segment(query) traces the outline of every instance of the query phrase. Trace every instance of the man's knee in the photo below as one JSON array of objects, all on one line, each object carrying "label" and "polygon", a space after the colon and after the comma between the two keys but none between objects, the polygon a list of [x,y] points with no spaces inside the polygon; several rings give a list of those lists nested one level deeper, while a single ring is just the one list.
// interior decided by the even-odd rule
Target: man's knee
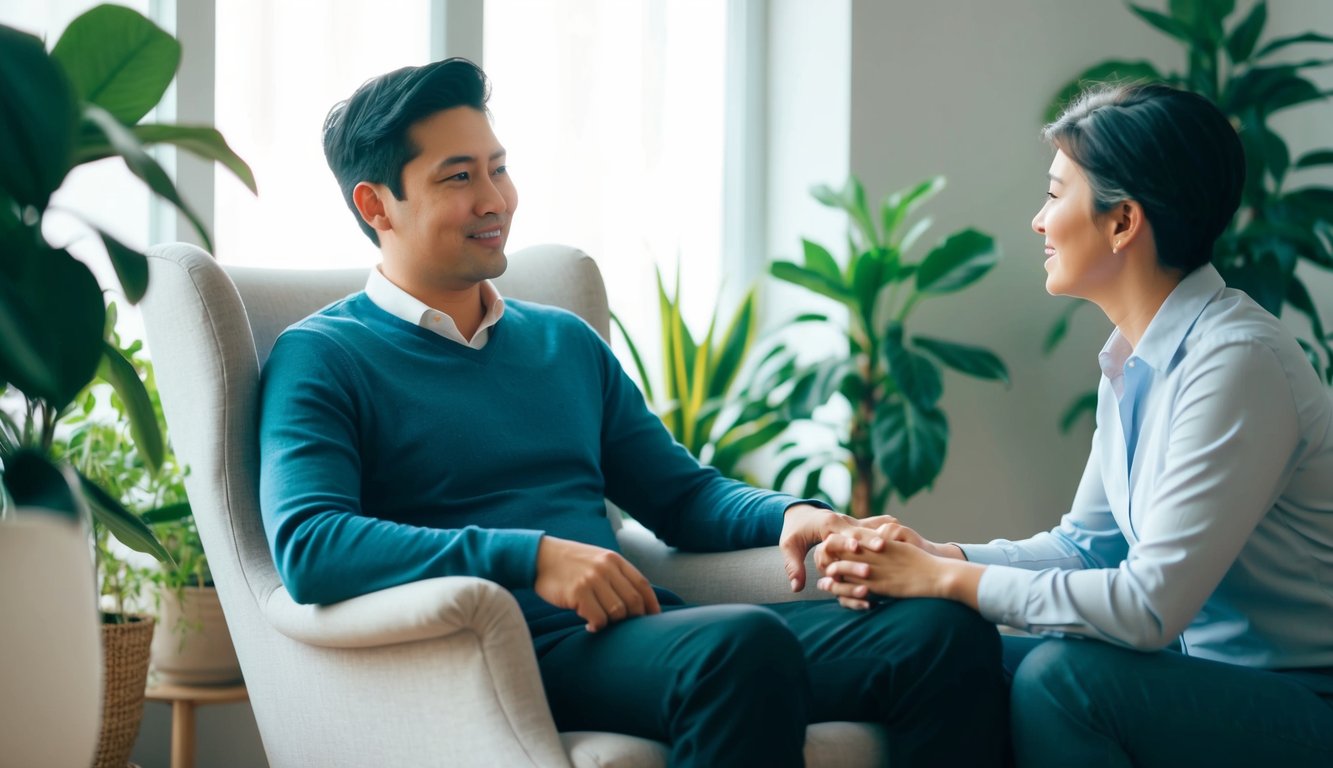
[{"label": "man's knee", "polygon": [[798,679],[804,675],[804,656],[800,643],[782,619],[772,611],[759,606],[744,605],[711,606],[706,618],[692,634],[692,642],[704,651],[702,657],[708,665],[726,669],[728,674],[740,676],[774,674],[785,678]]},{"label": "man's knee", "polygon": [[[918,651],[911,653],[948,665],[998,667],[1001,652],[998,633],[994,625],[963,604],[948,600],[934,599],[913,599],[899,601],[879,609],[880,615],[875,623],[880,626],[872,632],[883,637],[886,643],[912,645]],[[902,656],[902,647],[889,649]]]}]

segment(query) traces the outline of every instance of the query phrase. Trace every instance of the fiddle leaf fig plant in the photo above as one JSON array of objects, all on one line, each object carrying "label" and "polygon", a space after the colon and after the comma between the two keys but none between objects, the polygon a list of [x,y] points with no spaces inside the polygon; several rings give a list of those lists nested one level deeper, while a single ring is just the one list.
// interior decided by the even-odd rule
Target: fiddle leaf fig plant
[{"label": "fiddle leaf fig plant", "polygon": [[[140,376],[112,337],[104,291],[90,268],[61,244],[49,242],[42,229],[53,196],[76,166],[116,156],[158,196],[173,204],[192,222],[208,249],[212,245],[199,217],[183,199],[167,173],[145,148],[157,144],[172,144],[207,159],[219,161],[255,191],[254,175],[214,128],[139,122],[159,103],[179,66],[181,50],[177,40],[132,9],[101,4],[73,20],[49,53],[40,38],[0,25],[0,338],[0,388],[10,409],[0,421],[0,489],[9,504],[43,496],[32,478],[61,476],[32,468],[52,463],[57,424],[91,382],[108,382],[122,405],[130,434],[147,471],[156,472],[165,458],[161,429]],[[127,546],[166,561],[168,554],[146,524],[84,472],[77,483],[96,520]],[[115,271],[115,286],[130,304],[139,301],[149,286],[145,255],[85,220]]]},{"label": "fiddle leaf fig plant", "polygon": [[[1058,91],[1046,109],[1046,122],[1056,119],[1069,101],[1090,85],[1120,81],[1160,81],[1197,92],[1215,102],[1238,129],[1247,159],[1247,177],[1240,208],[1215,247],[1212,261],[1230,286],[1243,290],[1275,316],[1289,306],[1306,317],[1312,333],[1300,341],[1313,365],[1329,383],[1333,383],[1333,339],[1296,267],[1303,263],[1324,270],[1333,270],[1333,188],[1312,184],[1292,187],[1291,171],[1333,165],[1333,148],[1316,148],[1293,158],[1289,145],[1272,123],[1272,117],[1326,100],[1329,95],[1306,77],[1306,72],[1333,66],[1333,36],[1315,31],[1264,40],[1269,5],[1263,0],[1239,7],[1235,0],[1169,0],[1166,14],[1128,2],[1127,8],[1146,23],[1179,43],[1185,53],[1185,69],[1164,73],[1148,61],[1109,60],[1090,67]],[[1081,396],[1066,412],[1061,423],[1071,427],[1096,401]],[[1054,347],[1068,327],[1070,310],[1053,326],[1045,347]],[[1290,57],[1292,51],[1311,50],[1315,55]]]},{"label": "fiddle leaf fig plant", "polygon": [[846,352],[826,358],[798,372],[788,401],[792,418],[807,418],[831,399],[844,399],[851,413],[848,423],[837,425],[838,449],[806,453],[794,442],[783,447],[786,460],[775,481],[779,488],[796,472],[805,472],[804,495],[819,495],[823,470],[835,465],[847,466],[852,478],[850,513],[859,518],[882,513],[894,493],[903,501],[932,485],[943,465],[949,439],[949,424],[940,403],[944,388],[940,365],[973,377],[1008,382],[1008,371],[1001,359],[988,349],[907,332],[911,315],[920,302],[956,293],[977,282],[995,266],[1001,254],[992,237],[971,228],[952,233],[916,260],[909,258],[932,221],[927,217],[910,223],[915,212],[946,185],[941,175],[889,195],[874,216],[859,180],[852,176],[840,191],[819,185],[811,193],[822,204],[848,214],[848,260],[841,266],[823,245],[803,240],[803,263],[776,261],[770,267],[773,276],[835,301],[847,309],[847,321],[808,315],[799,319],[832,323],[846,339]]}]

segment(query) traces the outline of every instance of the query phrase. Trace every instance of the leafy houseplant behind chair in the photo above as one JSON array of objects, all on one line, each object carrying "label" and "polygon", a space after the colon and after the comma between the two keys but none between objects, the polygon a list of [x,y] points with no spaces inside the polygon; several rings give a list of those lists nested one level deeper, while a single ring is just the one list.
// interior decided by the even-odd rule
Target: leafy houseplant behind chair
[{"label": "leafy houseplant behind chair", "polygon": [[875,220],[860,182],[853,176],[840,192],[821,185],[811,192],[821,204],[844,211],[849,219],[847,264],[841,267],[824,246],[804,240],[804,264],[780,261],[771,264],[772,275],[844,305],[850,317],[843,331],[848,352],[824,359],[798,375],[790,400],[793,413],[804,418],[833,397],[844,399],[851,408],[850,424],[834,426],[840,439],[837,450],[810,455],[793,443],[783,447],[788,460],[779,471],[775,486],[780,489],[788,476],[798,471],[806,472],[805,497],[819,493],[822,474],[829,465],[848,465],[852,475],[851,514],[859,518],[883,513],[893,492],[904,501],[933,483],[943,465],[949,438],[948,424],[939,402],[944,388],[937,362],[972,377],[1009,382],[1005,364],[988,349],[907,333],[905,325],[919,302],[957,292],[979,280],[999,261],[999,250],[991,237],[973,229],[955,232],[914,263],[906,258],[932,221],[927,217],[907,226],[914,211],[944,187],[944,177],[934,177],[890,195]]},{"label": "leafy houseplant behind chair", "polygon": [[[254,189],[250,171],[213,128],[139,123],[163,96],[180,61],[178,42],[133,10],[104,4],[73,20],[49,54],[39,38],[0,25],[0,182],[0,366],[0,384],[22,394],[23,411],[0,418],[0,459],[4,465],[0,507],[26,498],[83,498],[95,519],[124,544],[164,560],[166,553],[143,522],[85,476],[78,477],[74,496],[60,491],[65,475],[52,464],[57,423],[86,386],[96,378],[109,382],[127,406],[130,432],[152,470],[162,460],[162,438],[142,384],[127,359],[105,341],[108,330],[105,297],[91,270],[64,248],[48,243],[41,228],[52,196],[76,166],[117,155],[153,192],[177,206],[208,239],[192,209],[183,201],[164,169],[145,151],[146,144],[169,143],[225,164]],[[129,624],[104,627],[108,682],[118,680],[114,636],[137,635],[132,670],[121,687],[132,698],[120,706],[108,701],[103,710],[103,737],[96,765],[125,765],[141,712],[148,643],[142,628]],[[125,298],[133,304],[147,291],[148,271],[144,255],[90,224],[105,249]]]}]

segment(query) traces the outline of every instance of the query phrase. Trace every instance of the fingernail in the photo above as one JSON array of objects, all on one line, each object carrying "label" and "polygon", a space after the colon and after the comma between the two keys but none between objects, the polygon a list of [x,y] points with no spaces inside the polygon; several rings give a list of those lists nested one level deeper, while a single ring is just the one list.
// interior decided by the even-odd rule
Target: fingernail
[{"label": "fingernail", "polygon": [[790,583],[792,591],[798,591],[798,581],[795,579],[791,579]]}]

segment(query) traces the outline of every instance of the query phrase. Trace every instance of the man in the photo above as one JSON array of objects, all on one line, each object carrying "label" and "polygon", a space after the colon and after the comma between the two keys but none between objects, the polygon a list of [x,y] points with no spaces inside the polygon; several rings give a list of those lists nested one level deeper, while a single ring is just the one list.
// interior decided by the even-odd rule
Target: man
[{"label": "man", "polygon": [[842,609],[834,601],[692,607],[653,585],[619,554],[602,502],[608,497],[674,546],[695,552],[780,544],[792,589],[805,586],[804,557],[811,546],[857,522],[811,503],[726,480],[675,444],[595,331],[566,311],[501,298],[490,281],[506,269],[504,245],[518,198],[487,114],[487,78],[471,61],[453,59],[372,79],[331,111],[325,125],[325,155],[359,224],[384,255],[364,289],[297,324],[281,335],[263,372],[261,493],[264,521],[279,572],[297,602],[328,603],[421,578],[465,574],[493,580],[514,592],[528,624],[558,728],[621,732],[669,742],[673,766],[800,765],[806,723],[824,720],[874,720],[887,726],[895,758],[951,764],[998,762],[1005,728],[997,635],[976,613],[941,600],[903,601],[865,613]]}]

